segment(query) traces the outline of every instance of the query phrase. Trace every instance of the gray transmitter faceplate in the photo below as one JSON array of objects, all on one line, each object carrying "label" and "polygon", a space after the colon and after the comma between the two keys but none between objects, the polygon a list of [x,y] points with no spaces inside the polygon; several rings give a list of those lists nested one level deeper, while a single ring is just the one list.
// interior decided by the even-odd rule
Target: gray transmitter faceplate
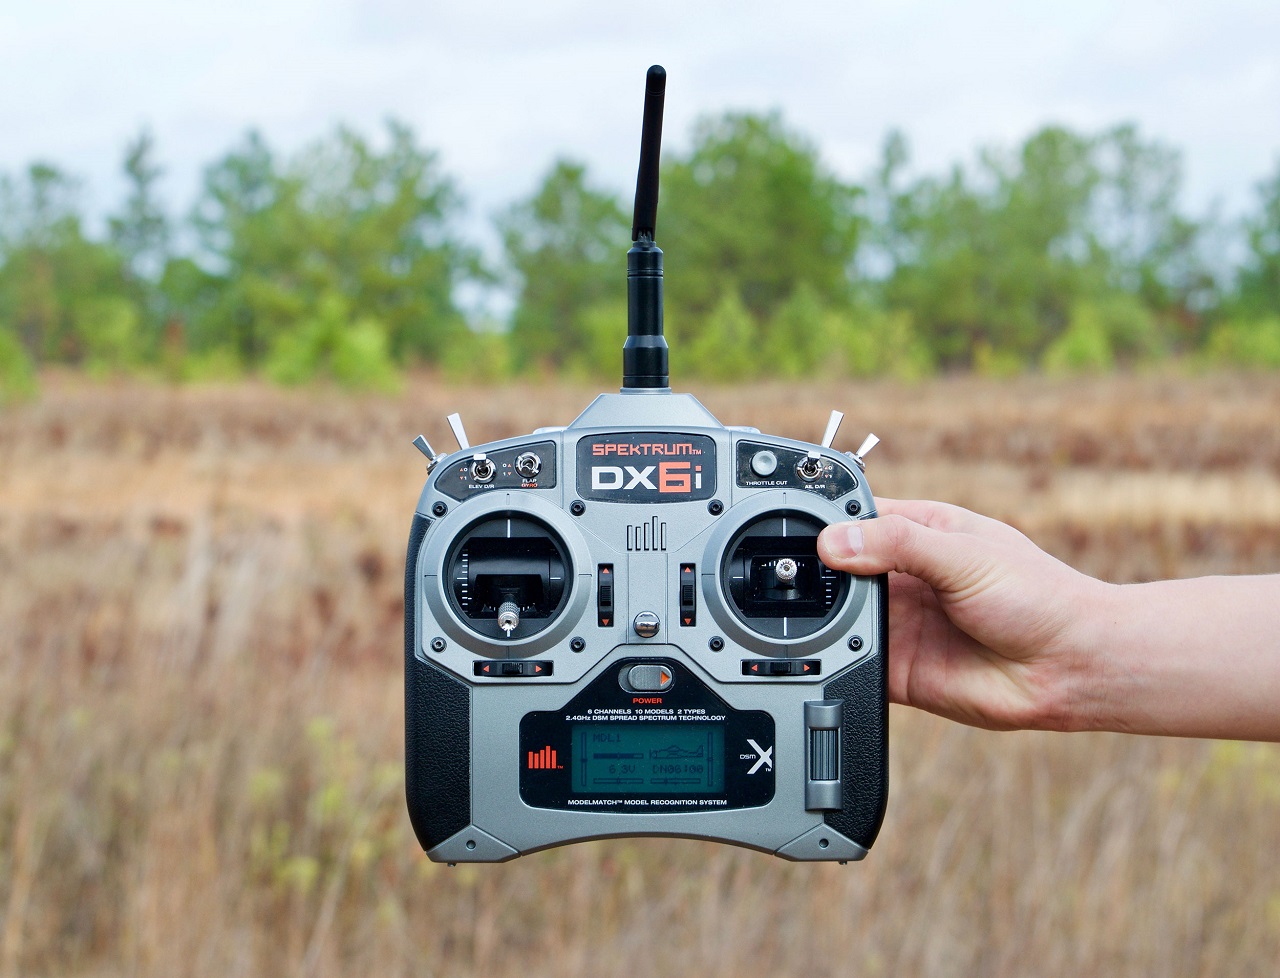
[{"label": "gray transmitter faceplate", "polygon": [[866,854],[881,826],[887,794],[887,581],[830,571],[816,556],[816,534],[829,523],[875,515],[860,456],[831,450],[837,418],[818,445],[723,426],[692,397],[662,388],[599,396],[570,426],[471,448],[454,416],[461,451],[433,456],[413,523],[406,569],[406,783],[410,815],[420,843],[434,861],[494,862],[570,842],[621,836],[674,836],[730,842],[796,860],[858,860]]}]

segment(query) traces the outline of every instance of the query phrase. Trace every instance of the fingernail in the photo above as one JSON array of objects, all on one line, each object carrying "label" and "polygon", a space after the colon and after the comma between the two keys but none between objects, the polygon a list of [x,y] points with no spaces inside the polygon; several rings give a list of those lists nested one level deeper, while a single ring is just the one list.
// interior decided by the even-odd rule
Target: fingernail
[{"label": "fingernail", "polygon": [[836,557],[851,557],[859,555],[862,551],[864,546],[864,537],[862,527],[856,523],[834,525],[827,532],[828,538],[827,542],[830,553]]}]

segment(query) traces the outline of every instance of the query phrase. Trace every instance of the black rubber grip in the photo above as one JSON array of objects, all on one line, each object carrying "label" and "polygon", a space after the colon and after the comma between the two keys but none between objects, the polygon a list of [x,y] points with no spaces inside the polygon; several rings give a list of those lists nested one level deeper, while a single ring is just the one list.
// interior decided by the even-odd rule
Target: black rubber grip
[{"label": "black rubber grip", "polygon": [[827,813],[825,824],[867,849],[874,843],[884,817],[888,791],[888,712],[887,683],[889,644],[887,574],[876,577],[879,648],[875,656],[824,686],[825,698],[843,700],[841,757],[843,788],[843,810]]},{"label": "black rubber grip", "polygon": [[406,798],[411,822],[424,851],[433,848],[470,824],[470,687],[417,657],[415,646],[415,579],[418,554],[431,521],[415,513],[407,552],[405,578],[405,749]]}]

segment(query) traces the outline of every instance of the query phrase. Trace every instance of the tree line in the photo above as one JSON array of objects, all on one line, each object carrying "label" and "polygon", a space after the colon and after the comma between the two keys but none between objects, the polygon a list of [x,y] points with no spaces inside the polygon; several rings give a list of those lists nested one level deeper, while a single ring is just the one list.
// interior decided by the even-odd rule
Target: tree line
[{"label": "tree line", "polygon": [[[667,254],[667,326],[678,375],[730,381],[766,376],[926,375],[936,371],[1106,370],[1173,356],[1280,368],[1280,166],[1256,187],[1249,213],[1235,221],[1189,214],[1180,205],[1181,155],[1126,124],[1092,134],[1045,126],[1014,148],[990,148],[940,174],[916,173],[903,135],[890,132],[874,170],[855,183],[826,167],[815,145],[776,114],[728,113],[698,122],[688,151],[665,160],[657,240]],[[45,162],[0,178],[0,383],[10,394],[31,388],[39,366],[62,363],[97,372],[145,371],[176,378],[230,377],[253,371],[287,384],[325,377],[355,387],[393,387],[402,369],[425,363],[462,378],[497,379],[524,372],[616,377],[626,322],[624,254],[629,242],[629,202],[595,182],[583,163],[556,160],[532,195],[495,217],[503,255],[490,260],[458,230],[463,204],[457,182],[407,126],[391,122],[376,141],[345,127],[292,156],[281,157],[254,131],[206,169],[195,206],[182,217],[168,213],[157,190],[163,173],[154,139],[144,131],[125,148],[126,195],[96,234],[88,229],[81,181]],[[509,322],[472,322],[458,299],[468,290],[514,296]]]}]

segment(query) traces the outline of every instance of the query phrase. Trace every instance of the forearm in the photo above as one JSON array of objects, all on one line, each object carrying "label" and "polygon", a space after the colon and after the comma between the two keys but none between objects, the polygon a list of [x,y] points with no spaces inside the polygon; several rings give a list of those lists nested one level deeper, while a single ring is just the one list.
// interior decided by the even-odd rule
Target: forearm
[{"label": "forearm", "polygon": [[1067,691],[1075,728],[1179,736],[1280,741],[1280,575],[1249,577],[1218,577],[1107,587],[1101,614],[1089,615],[1081,635],[1081,653],[1092,658],[1089,678],[1079,678],[1075,689]]}]

